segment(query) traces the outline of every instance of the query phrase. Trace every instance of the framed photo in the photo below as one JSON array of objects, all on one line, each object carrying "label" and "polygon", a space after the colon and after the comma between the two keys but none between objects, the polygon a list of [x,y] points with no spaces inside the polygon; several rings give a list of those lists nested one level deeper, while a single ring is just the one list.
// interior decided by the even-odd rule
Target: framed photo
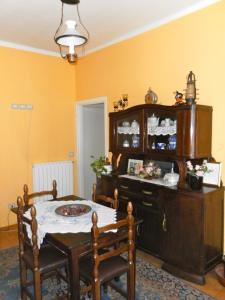
[{"label": "framed photo", "polygon": [[221,174],[222,164],[220,163],[207,163],[207,167],[209,171],[209,172],[204,174],[203,181],[203,183],[213,185],[220,186],[221,178]]},{"label": "framed photo", "polygon": [[138,172],[143,166],[143,160],[130,159],[128,160],[128,164],[127,173],[130,175],[135,175],[140,173]]}]

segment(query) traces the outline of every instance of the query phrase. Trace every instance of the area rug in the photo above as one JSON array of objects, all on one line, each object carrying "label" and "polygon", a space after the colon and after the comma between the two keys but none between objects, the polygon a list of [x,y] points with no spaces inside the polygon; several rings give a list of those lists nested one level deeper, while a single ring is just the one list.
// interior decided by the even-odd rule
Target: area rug
[{"label": "area rug", "polygon": [[[136,289],[136,300],[142,300],[146,299],[161,300],[212,300],[215,299],[190,286],[187,283],[152,265],[146,261],[141,257],[137,256],[137,272],[136,276],[137,280]],[[20,300],[19,279],[18,250],[15,246],[14,248],[5,249],[0,251],[0,300]],[[53,280],[46,280],[43,290],[43,300],[51,300],[56,299],[60,293],[65,287],[64,287]],[[109,289],[107,295],[103,295],[102,299],[120,300],[124,299],[122,296]],[[120,282],[125,282],[126,278],[124,278],[117,284],[123,284]]]}]

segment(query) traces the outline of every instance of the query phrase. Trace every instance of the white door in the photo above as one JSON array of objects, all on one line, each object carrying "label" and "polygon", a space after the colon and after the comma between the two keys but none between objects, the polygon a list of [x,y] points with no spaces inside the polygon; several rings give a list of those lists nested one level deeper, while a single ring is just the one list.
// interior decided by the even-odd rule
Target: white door
[{"label": "white door", "polygon": [[104,96],[100,98],[77,102],[76,106],[77,118],[77,150],[78,182],[78,195],[86,199],[91,199],[92,187],[93,183],[96,182],[96,177],[95,173],[91,169],[90,165],[93,160],[92,156],[99,158],[100,154],[102,156],[107,155],[108,151],[108,121],[107,100]]}]

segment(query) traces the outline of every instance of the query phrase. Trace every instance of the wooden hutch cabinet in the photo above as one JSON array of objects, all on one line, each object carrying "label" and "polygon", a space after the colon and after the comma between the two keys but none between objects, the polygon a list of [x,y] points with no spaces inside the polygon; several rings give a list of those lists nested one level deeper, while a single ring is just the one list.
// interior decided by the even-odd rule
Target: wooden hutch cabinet
[{"label": "wooden hutch cabinet", "polygon": [[[222,257],[223,239],[223,209],[224,187],[212,187],[204,185],[201,191],[193,191],[186,183],[186,160],[192,160],[198,162],[204,159],[212,160],[211,150],[212,132],[212,108],[208,106],[195,105],[168,106],[153,104],[145,104],[132,107],[126,110],[109,114],[110,122],[110,150],[113,154],[112,160],[113,166],[113,173],[109,176],[102,176],[102,185],[105,192],[112,193],[113,187],[118,187],[119,193],[119,209],[125,212],[128,201],[132,201],[134,208],[134,215],[143,220],[137,229],[137,246],[142,249],[164,260],[163,268],[173,274],[203,285],[205,273],[219,263]],[[169,172],[172,164],[179,175],[178,185],[174,186],[159,185],[147,180],[142,180],[137,177],[127,176],[128,159],[139,159],[144,161],[153,160],[161,164],[165,172]]]}]

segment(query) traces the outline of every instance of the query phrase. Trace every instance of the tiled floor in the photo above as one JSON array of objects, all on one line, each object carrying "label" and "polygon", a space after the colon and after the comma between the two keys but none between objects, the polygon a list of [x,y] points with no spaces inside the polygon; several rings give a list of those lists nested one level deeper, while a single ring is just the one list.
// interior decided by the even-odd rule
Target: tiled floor
[{"label": "tiled floor", "polygon": [[[222,286],[217,280],[215,272],[213,270],[206,274],[206,284],[202,286],[198,285],[188,282],[186,282],[210,295],[216,299],[221,300],[225,300],[225,287]],[[16,246],[18,243],[17,235],[17,231],[15,227],[12,227],[8,228],[0,229],[0,249]],[[147,260],[153,264],[159,267],[162,265],[162,261],[158,259],[143,252],[139,251],[138,254],[139,255],[143,256]]]}]

